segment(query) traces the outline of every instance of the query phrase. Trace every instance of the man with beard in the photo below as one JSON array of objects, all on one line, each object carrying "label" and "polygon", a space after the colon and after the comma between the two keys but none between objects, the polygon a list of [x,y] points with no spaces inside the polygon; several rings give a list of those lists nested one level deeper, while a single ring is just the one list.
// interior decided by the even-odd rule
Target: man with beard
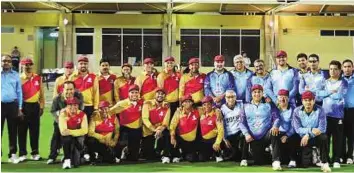
[{"label": "man with beard", "polygon": [[235,88],[236,94],[239,100],[242,100],[244,103],[246,98],[247,82],[252,75],[253,73],[245,67],[245,63],[243,58],[242,55],[236,55],[234,58],[234,65],[235,67],[231,72],[233,75],[235,79]]},{"label": "man with beard", "polygon": [[316,104],[322,106],[322,102],[323,98],[318,96],[320,91],[324,86],[327,76],[324,71],[319,68],[319,56],[315,54],[311,54],[308,59],[308,60],[310,67],[310,71],[307,72],[303,74],[302,73],[302,77],[300,77],[299,92],[301,94],[308,90],[315,94],[316,96]]},{"label": "man with beard", "polygon": [[162,163],[170,163],[170,147],[171,149],[170,140],[170,136],[168,128],[170,123],[170,108],[168,103],[164,101],[166,95],[164,89],[158,88],[156,93],[155,100],[149,100],[144,102],[142,113],[143,129],[142,150],[144,155],[147,159],[152,160],[156,159],[156,153],[162,153],[159,151],[163,150],[163,154],[161,159]]},{"label": "man with beard", "polygon": [[296,96],[298,92],[298,83],[299,85],[298,73],[297,69],[296,69],[292,67],[287,64],[287,53],[282,50],[277,53],[276,60],[277,67],[270,72],[268,81],[267,82],[265,88],[265,93],[266,93],[268,97],[270,97],[274,104],[277,104],[277,94],[280,89],[285,89],[289,91],[289,100],[290,104],[295,106],[296,104]]},{"label": "man with beard", "polygon": [[109,113],[109,107],[110,103],[107,101],[101,101],[99,105],[99,111],[94,112],[88,128],[88,145],[90,153],[91,163],[93,166],[97,162],[114,163],[120,163],[120,155],[116,155],[119,153],[119,147],[117,144],[118,142],[120,125],[116,115]]},{"label": "man with beard", "polygon": [[56,79],[55,84],[53,91],[53,98],[54,98],[59,94],[63,92],[63,85],[65,81],[67,81],[73,72],[74,68],[74,66],[73,62],[69,61],[68,61],[64,63],[64,74]]},{"label": "man with beard", "polygon": [[19,75],[16,71],[12,70],[12,61],[10,55],[3,55],[2,58],[1,84],[1,135],[3,135],[4,130],[4,126],[5,120],[7,120],[7,124],[9,140],[9,155],[8,153],[9,162],[16,164],[20,161],[19,160],[16,155],[17,151],[17,147],[18,117],[21,117],[22,111],[23,98],[21,85],[21,81]]},{"label": "man with beard", "polygon": [[[267,81],[269,77],[269,73],[265,70],[264,61],[260,59],[256,59],[254,63],[255,73],[254,72],[250,78],[249,78],[247,82],[246,97],[246,102],[248,103],[250,102],[252,97],[251,96],[251,90],[252,86],[257,84],[263,86],[265,86],[266,82]],[[266,97],[266,94],[263,96]]]},{"label": "man with beard", "polygon": [[[343,152],[343,159],[347,159],[346,163],[349,164],[353,164],[353,148],[354,142],[353,144],[354,138],[354,96],[353,98],[354,90],[354,84],[353,61],[348,59],[347,59],[343,61],[342,65],[343,70],[343,74],[342,76],[344,80],[346,80],[348,84],[348,88],[347,93],[345,96],[345,102],[344,119],[343,124],[344,122],[344,133]],[[347,143],[347,148],[346,146]]]},{"label": "man with beard", "polygon": [[226,148],[225,153],[224,151],[225,154],[227,150],[231,150],[231,154],[232,160],[237,161],[242,160],[240,164],[240,166],[247,166],[247,158],[242,157],[242,153],[245,141],[244,142],[244,137],[241,130],[239,126],[240,122],[240,117],[243,116],[244,112],[244,107],[242,102],[241,101],[237,102],[237,99],[236,94],[234,90],[226,90],[225,95],[226,103],[222,105],[220,109],[221,109],[224,125],[224,141]]},{"label": "man with beard", "polygon": [[[121,126],[120,131],[120,135],[128,138],[128,155],[127,159],[131,161],[137,161],[139,156],[140,142],[142,134],[142,112],[143,100],[139,99],[139,86],[135,85],[129,86],[129,92],[128,99],[122,100],[116,103],[110,110],[110,114],[119,114],[119,121]],[[121,153],[117,153],[118,157]],[[123,141],[120,138],[119,141]],[[119,146],[122,147],[124,146]]]},{"label": "man with beard", "polygon": [[82,93],[84,100],[84,111],[88,118],[88,121],[90,121],[93,111],[98,109],[99,99],[99,84],[97,76],[93,73],[88,72],[88,64],[89,62],[87,57],[85,56],[80,56],[78,59],[78,71],[76,71],[70,76],[69,80],[73,81],[74,82],[77,89]]},{"label": "man with beard", "polygon": [[40,122],[40,117],[42,116],[45,102],[44,97],[43,83],[42,82],[41,76],[33,72],[33,60],[29,58],[25,58],[21,60],[22,67],[24,70],[20,77],[21,78],[23,95],[23,111],[22,109],[23,115],[20,119],[18,128],[20,155],[19,159],[21,162],[27,159],[26,154],[27,156],[27,138],[28,130],[30,133],[30,140],[32,152],[31,151],[32,160],[40,160],[41,158],[39,154],[39,144]]},{"label": "man with beard", "polygon": [[179,96],[180,100],[183,96],[187,95],[191,95],[194,101],[194,102],[197,106],[201,106],[201,101],[204,96],[204,81],[206,76],[204,73],[200,73],[199,70],[199,58],[191,58],[189,61],[189,69],[190,69],[189,73],[183,75],[181,78],[179,86]]},{"label": "man with beard", "polygon": [[81,93],[77,91],[75,91],[75,84],[71,81],[65,81],[63,84],[63,92],[56,96],[53,100],[51,110],[54,120],[54,125],[53,123],[54,129],[50,146],[50,154],[47,161],[47,164],[53,164],[55,161],[59,153],[58,152],[60,149],[62,145],[60,132],[58,122],[58,118],[61,112],[65,110],[66,104],[65,100],[71,99],[74,97],[78,99],[79,101],[79,109],[82,110],[83,108],[83,97]]},{"label": "man with beard", "polygon": [[329,151],[328,144],[328,139],[326,134],[326,130],[327,122],[325,113],[322,107],[315,104],[315,98],[314,94],[310,91],[305,91],[302,95],[302,100],[303,106],[297,107],[294,111],[292,125],[295,131],[301,138],[300,144],[301,148],[302,156],[302,163],[304,167],[308,167],[311,159],[305,159],[308,154],[312,152],[312,147],[315,146],[320,149],[320,155],[322,163],[321,171],[326,172],[331,172],[328,162],[328,155]]},{"label": "man with beard", "polygon": [[304,53],[300,53],[297,55],[297,59],[299,70],[299,74],[300,78],[302,75],[303,74],[307,73],[309,71],[308,64],[308,58],[306,54]]},{"label": "man with beard", "polygon": [[145,58],[143,62],[144,62],[144,70],[143,74],[142,74],[136,78],[135,82],[136,86],[137,84],[141,90],[141,91],[140,95],[143,100],[150,100],[154,99],[156,91],[157,85],[157,77],[158,73],[156,72],[154,72],[154,60],[151,58]]},{"label": "man with beard", "polygon": [[165,69],[158,75],[157,80],[157,84],[159,88],[163,88],[165,90],[166,94],[166,102],[170,103],[171,115],[174,115],[174,113],[179,105],[179,83],[181,76],[179,72],[175,71],[175,61],[174,57],[169,57],[165,58],[164,63]]},{"label": "man with beard", "polygon": [[116,101],[114,98],[115,98],[114,93],[114,83],[116,79],[117,78],[115,74],[111,74],[110,71],[110,66],[109,61],[105,59],[101,59],[100,62],[100,74],[98,75],[99,85],[99,96],[100,94],[99,100],[102,101],[106,101],[110,103],[110,105],[114,105]]},{"label": "man with beard", "polygon": [[119,77],[115,80],[114,85],[114,93],[115,101],[117,102],[121,100],[127,99],[129,91],[128,90],[130,86],[134,84],[135,80],[135,77],[131,76],[132,70],[132,66],[129,64],[125,63],[122,67],[122,76]]},{"label": "man with beard", "polygon": [[225,91],[228,90],[234,90],[235,88],[234,83],[235,85],[233,74],[228,71],[224,68],[225,64],[224,56],[222,55],[218,55],[214,57],[214,70],[208,73],[205,79],[204,86],[204,95],[206,96],[210,96],[213,98],[215,106],[220,107],[225,101],[224,97],[225,95]]}]

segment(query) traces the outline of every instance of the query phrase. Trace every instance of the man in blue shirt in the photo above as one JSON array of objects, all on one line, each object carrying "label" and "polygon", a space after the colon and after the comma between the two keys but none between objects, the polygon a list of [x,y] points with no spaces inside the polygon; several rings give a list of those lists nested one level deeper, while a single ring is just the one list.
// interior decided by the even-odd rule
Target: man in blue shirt
[{"label": "man in blue shirt", "polygon": [[335,168],[340,168],[340,160],[342,153],[343,132],[344,106],[344,97],[347,91],[348,85],[347,81],[341,78],[340,73],[341,75],[341,62],[334,60],[330,62],[329,68],[330,78],[324,82],[324,88],[318,92],[318,96],[323,98],[323,108],[327,117],[327,128],[326,132],[329,139],[332,137],[333,156],[332,158],[334,163],[333,166]]},{"label": "man in blue shirt", "polygon": [[6,118],[7,120],[7,124],[9,135],[9,162],[17,164],[19,160],[16,155],[17,151],[17,127],[18,121],[17,123],[18,116],[21,116],[22,112],[22,92],[21,83],[19,75],[16,71],[12,70],[12,60],[10,55],[3,55],[2,58],[1,84],[1,135],[3,135],[3,129]]},{"label": "man in blue shirt", "polygon": [[284,51],[279,51],[277,54],[276,59],[277,67],[270,72],[270,74],[269,78],[265,87],[265,91],[268,97],[270,97],[274,104],[277,104],[277,95],[279,90],[281,89],[285,89],[289,91],[289,99],[290,105],[291,105],[295,106],[296,102],[296,96],[298,92],[299,79],[298,78],[298,70],[292,67],[287,64],[287,53]]},{"label": "man in blue shirt", "polygon": [[253,72],[249,70],[245,67],[245,63],[243,58],[242,55],[236,55],[234,58],[234,65],[235,67],[231,72],[233,75],[235,79],[235,89],[237,96],[238,100],[242,100],[244,103],[246,98],[247,83],[248,79],[252,76]]},{"label": "man in blue shirt", "polygon": [[224,68],[225,64],[225,60],[223,55],[216,55],[214,59],[214,65],[215,69],[207,74],[207,75],[204,82],[204,95],[213,97],[214,103],[217,107],[220,107],[225,101],[224,97],[225,95],[225,91],[230,89],[233,90],[235,89],[234,84],[234,78],[232,74]]},{"label": "man in blue shirt", "polygon": [[[269,77],[269,73],[265,70],[264,61],[260,59],[258,59],[254,61],[254,68],[255,70],[252,76],[248,79],[247,83],[246,96],[246,102],[250,102],[252,98],[251,95],[251,89],[253,85],[258,84],[262,86],[265,86],[266,82],[267,81]],[[266,97],[266,95],[263,96]]]},{"label": "man in blue shirt", "polygon": [[[272,152],[272,158],[273,162],[272,164],[273,170],[282,170],[280,162],[280,152],[279,148],[280,144],[279,128],[279,117],[276,111],[272,107],[270,103],[266,103],[262,102],[263,94],[263,86],[255,84],[252,88],[252,102],[244,104],[244,114],[241,118],[240,128],[242,132],[245,137],[246,142],[245,146],[243,150],[243,157],[246,157],[248,150],[248,144],[250,144],[254,158],[254,163],[262,165],[266,162],[265,153],[265,148],[271,143],[273,149]],[[240,161],[244,163],[244,160]]]},{"label": "man in blue shirt", "polygon": [[[224,141],[226,148],[224,153],[226,153],[230,150],[231,150],[230,154],[231,154],[233,160],[235,161],[239,161],[240,159],[245,160],[248,158],[241,158],[241,152],[243,148],[244,142],[244,136],[243,136],[239,126],[241,117],[244,113],[243,104],[241,101],[237,101],[237,99],[236,94],[234,90],[227,90],[225,94],[226,103],[221,106],[220,111],[221,109],[224,125]],[[247,162],[243,162],[240,166],[247,166]]]},{"label": "man in blue shirt", "polygon": [[[343,61],[342,65],[343,73],[343,79],[347,81],[348,85],[347,93],[345,96],[344,117],[344,132],[343,153],[343,159],[347,158],[347,164],[353,164],[353,148],[354,142],[353,144],[354,138],[354,96],[353,98],[354,92],[354,84],[353,61],[348,59]],[[346,146],[347,143],[347,148]]]},{"label": "man in blue shirt", "polygon": [[328,143],[328,139],[326,133],[327,121],[324,109],[321,107],[315,104],[315,95],[310,91],[305,91],[302,95],[302,101],[303,105],[296,108],[294,111],[292,122],[292,125],[295,131],[301,138],[300,147],[301,145],[302,159],[302,163],[304,167],[308,167],[311,161],[307,156],[312,152],[312,147],[315,146],[320,149],[320,155],[322,163],[322,171],[327,172],[331,172],[328,162],[328,156],[329,152]]},{"label": "man in blue shirt", "polygon": [[316,104],[322,106],[322,99],[324,98],[318,97],[319,93],[318,93],[324,86],[326,78],[328,78],[325,72],[319,68],[319,63],[320,59],[318,55],[316,54],[310,54],[308,60],[310,68],[310,71],[301,75],[300,80],[299,89],[299,93],[301,94],[307,90],[309,90],[315,94],[316,96],[315,101],[316,99]]}]

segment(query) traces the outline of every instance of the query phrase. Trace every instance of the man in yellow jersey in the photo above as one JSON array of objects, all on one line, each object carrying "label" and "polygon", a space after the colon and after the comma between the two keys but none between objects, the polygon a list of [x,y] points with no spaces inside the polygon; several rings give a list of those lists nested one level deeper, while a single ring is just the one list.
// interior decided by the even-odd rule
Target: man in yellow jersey
[{"label": "man in yellow jersey", "polygon": [[39,143],[40,121],[40,117],[42,116],[45,102],[44,98],[44,94],[42,80],[41,76],[33,72],[33,60],[29,58],[25,58],[21,60],[22,69],[24,69],[20,77],[21,79],[23,95],[23,115],[20,119],[18,129],[20,156],[19,160],[22,162],[26,160],[27,150],[27,134],[29,130],[30,136],[30,140],[32,152],[31,153],[32,157],[30,158],[33,160],[39,160],[42,158],[39,154]]},{"label": "man in yellow jersey", "polygon": [[74,68],[74,66],[73,62],[69,61],[68,61],[64,63],[64,74],[56,79],[55,84],[53,91],[53,98],[54,98],[58,95],[63,92],[63,91],[64,85],[63,87],[64,82],[68,80],[70,76],[73,72]]},{"label": "man in yellow jersey", "polygon": [[106,101],[110,103],[110,105],[114,105],[116,101],[114,98],[114,83],[117,77],[115,74],[111,74],[110,71],[110,66],[109,61],[105,59],[101,59],[100,62],[100,74],[98,75],[99,85],[99,93],[100,97],[99,100],[102,101]]},{"label": "man in yellow jersey", "polygon": [[77,66],[78,70],[73,73],[70,77],[69,80],[73,81],[75,83],[75,87],[81,92],[84,98],[84,111],[87,116],[89,121],[92,114],[94,110],[98,110],[99,98],[99,85],[98,78],[94,73],[90,73],[88,69],[88,65],[89,61],[87,57],[85,56],[81,56],[78,58],[78,62]]},{"label": "man in yellow jersey", "polygon": [[[140,142],[142,134],[142,120],[141,116],[143,103],[143,100],[139,99],[139,88],[136,84],[129,87],[129,98],[118,102],[110,109],[110,114],[119,114],[119,121],[121,126],[120,133],[122,138],[127,137],[128,141],[128,155],[127,159],[131,161],[137,161],[139,156]],[[120,139],[119,141],[124,141]]]},{"label": "man in yellow jersey", "polygon": [[183,156],[187,161],[192,162],[196,160],[196,156],[197,146],[196,144],[197,140],[197,134],[200,115],[198,110],[193,108],[193,100],[190,95],[182,97],[181,102],[182,105],[176,110],[175,114],[172,119],[170,126],[170,131],[172,148],[171,152],[173,158],[172,162],[177,164],[180,160],[181,155],[178,149],[182,149]]},{"label": "man in yellow jersey", "polygon": [[191,95],[194,101],[194,102],[197,106],[201,106],[201,100],[203,99],[204,95],[204,81],[206,76],[204,73],[200,73],[199,70],[199,58],[191,58],[189,61],[189,69],[190,69],[189,73],[183,75],[181,78],[179,85],[179,96],[180,100],[183,96],[187,95]]},{"label": "man in yellow jersey", "polygon": [[150,100],[154,99],[156,91],[157,85],[157,72],[154,72],[154,60],[151,58],[145,58],[143,62],[144,64],[144,71],[141,75],[136,78],[135,83],[135,84],[139,86],[140,90],[140,94],[142,99],[145,100]]},{"label": "man in yellow jersey", "polygon": [[164,63],[165,69],[158,75],[157,80],[157,84],[159,88],[163,88],[166,92],[166,100],[169,104],[170,102],[171,115],[174,115],[174,113],[179,105],[179,82],[181,77],[180,73],[175,71],[174,66],[175,68],[175,61],[174,57],[166,57],[164,61]]},{"label": "man in yellow jersey", "polygon": [[161,150],[163,151],[162,158],[161,157],[162,163],[170,163],[170,137],[168,129],[170,120],[170,111],[169,104],[164,101],[166,96],[165,92],[162,88],[158,88],[156,93],[155,100],[149,100],[144,102],[142,114],[143,126],[143,130],[142,149],[144,156],[148,159],[153,160],[157,158],[155,156],[160,157]]},{"label": "man in yellow jersey", "polygon": [[131,65],[127,63],[124,63],[122,67],[122,76],[118,77],[115,82],[114,85],[114,93],[115,101],[117,102],[121,100],[127,99],[129,91],[128,91],[130,86],[134,84],[136,78],[131,75],[133,69]]},{"label": "man in yellow jersey", "polygon": [[201,138],[199,157],[199,161],[207,161],[211,158],[209,157],[214,155],[216,162],[220,162],[224,160],[221,156],[221,148],[220,146],[224,136],[224,130],[222,117],[221,112],[218,108],[213,108],[213,98],[210,96],[205,96],[201,101],[203,105],[202,110],[200,121],[200,128],[202,139]]}]

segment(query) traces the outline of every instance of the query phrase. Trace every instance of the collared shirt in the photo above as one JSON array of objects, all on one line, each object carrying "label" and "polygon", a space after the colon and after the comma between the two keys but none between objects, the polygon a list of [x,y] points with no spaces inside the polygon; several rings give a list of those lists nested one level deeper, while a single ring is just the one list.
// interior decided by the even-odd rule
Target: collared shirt
[{"label": "collared shirt", "polygon": [[295,109],[294,112],[292,121],[292,125],[296,133],[300,135],[302,137],[306,135],[309,135],[309,137],[314,138],[315,134],[311,133],[313,128],[318,128],[321,132],[322,133],[326,133],[327,121],[325,113],[322,107],[315,105],[313,111],[310,113],[306,113],[304,106],[300,106]]},{"label": "collared shirt", "polygon": [[345,96],[345,108],[354,108],[354,96],[353,98],[354,90],[354,72],[351,76],[347,77],[343,75],[343,79],[347,81],[348,85],[347,94]]},{"label": "collared shirt", "polygon": [[253,74],[253,72],[247,69],[246,69],[243,71],[238,71],[235,69],[231,71],[235,79],[235,91],[237,95],[237,99],[245,101],[246,96],[247,84],[247,83],[249,79]]},{"label": "collared shirt", "polygon": [[216,70],[214,70],[208,73],[205,79],[204,84],[204,92],[205,96],[213,96],[211,97],[219,96],[223,95],[226,91],[227,90],[235,90],[235,85],[234,87],[235,81],[234,83],[234,78],[231,72],[230,72],[225,69],[224,69],[223,73],[217,73]]},{"label": "collared shirt", "polygon": [[15,71],[11,70],[7,72],[3,71],[1,71],[1,102],[7,103],[14,102],[16,99],[19,105],[19,109],[22,109],[23,98],[22,91],[21,83],[19,74]]}]

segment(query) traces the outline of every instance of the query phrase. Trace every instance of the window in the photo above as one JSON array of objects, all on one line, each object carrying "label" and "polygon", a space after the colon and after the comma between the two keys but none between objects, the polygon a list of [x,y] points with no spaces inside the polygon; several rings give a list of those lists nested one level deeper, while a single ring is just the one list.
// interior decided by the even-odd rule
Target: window
[{"label": "window", "polygon": [[253,30],[231,29],[181,29],[181,64],[186,67],[189,57],[199,57],[202,59],[201,64],[203,66],[213,66],[213,58],[217,55],[222,54],[225,58],[225,67],[233,67],[233,57],[236,55],[241,53],[241,51],[245,51],[252,62],[257,59],[259,59],[260,53],[260,30]]},{"label": "window", "polygon": [[336,30],[335,32],[335,36],[349,36],[349,30]]},{"label": "window", "polygon": [[76,31],[76,54],[93,54],[93,39],[94,29],[92,28],[76,28],[75,33]]},{"label": "window", "polygon": [[1,33],[14,33],[15,30],[14,27],[12,27],[2,26],[1,29]]},{"label": "window", "polygon": [[160,66],[162,65],[162,29],[139,29],[103,28],[102,31],[102,47],[103,57],[107,58],[110,62],[112,66],[119,66],[123,63],[129,63],[135,66],[139,66],[142,65],[143,57],[149,57],[155,59],[155,65]]}]

